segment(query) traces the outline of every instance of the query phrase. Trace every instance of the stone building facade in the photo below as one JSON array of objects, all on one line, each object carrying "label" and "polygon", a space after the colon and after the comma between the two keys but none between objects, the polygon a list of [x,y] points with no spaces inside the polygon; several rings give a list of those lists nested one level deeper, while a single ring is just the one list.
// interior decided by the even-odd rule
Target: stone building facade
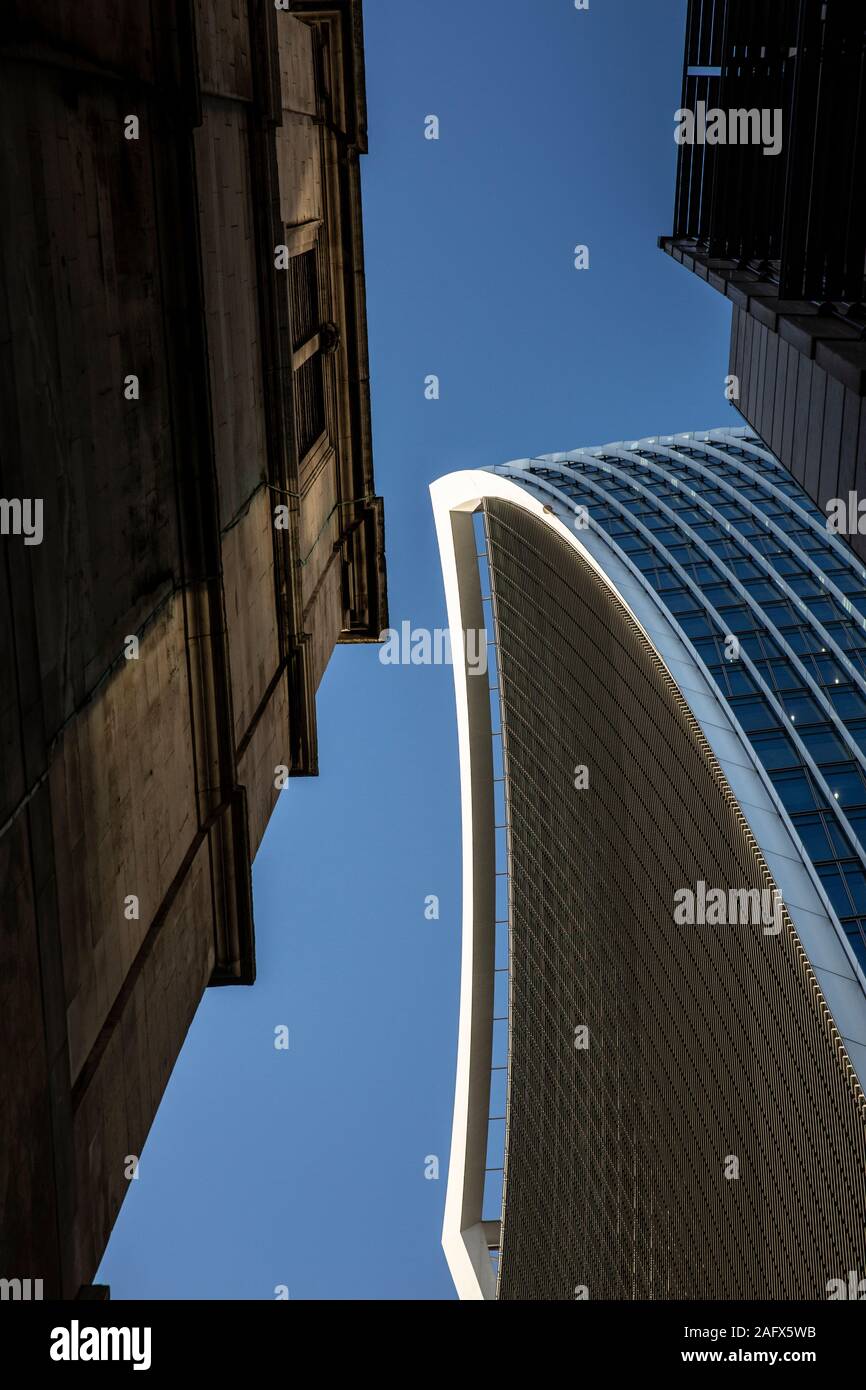
[{"label": "stone building facade", "polygon": [[[366,139],[361,0],[292,3],[290,12],[263,0],[119,0],[111,7],[73,0],[11,0],[0,23],[0,354],[0,555],[0,1276],[44,1279],[45,1296],[72,1297],[93,1278],[127,1187],[128,1157],[139,1154],[205,986],[254,982],[255,960],[250,866],[286,776],[317,772],[315,692],[336,642],[373,642],[387,624],[382,507],[373,485],[359,167]],[[16,499],[40,505],[42,537],[16,530]]]}]

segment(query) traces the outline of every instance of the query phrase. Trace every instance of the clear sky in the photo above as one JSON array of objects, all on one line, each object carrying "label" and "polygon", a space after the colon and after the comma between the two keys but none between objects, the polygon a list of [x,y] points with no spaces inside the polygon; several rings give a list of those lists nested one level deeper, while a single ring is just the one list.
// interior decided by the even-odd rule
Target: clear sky
[{"label": "clear sky", "polygon": [[[673,112],[679,107],[686,0],[590,0],[589,12],[556,0],[365,0],[370,153],[364,161],[365,229],[376,479],[385,501],[391,621],[432,628],[445,625],[444,601],[427,487],[445,471],[633,437],[743,423],[723,398],[731,311],[722,298],[656,249],[656,237],[671,231],[676,153]],[[166,1093],[98,1276],[117,1298],[272,1299],[276,1285],[287,1285],[292,1299],[448,1299],[454,1296],[440,1244],[450,1133],[459,986],[460,874],[458,773],[451,669],[382,666],[375,647],[336,651],[319,694],[320,779],[294,780],[281,796],[254,867],[258,983],[206,993]],[[427,374],[441,376],[441,398],[424,400]],[[577,243],[589,245],[590,269],[573,269]],[[424,900],[439,895],[441,919],[425,921]],[[291,1030],[287,1053],[272,1046],[279,1023]],[[439,142],[424,139],[425,116],[440,119]],[[440,1180],[423,1177],[428,1154],[440,1159]]]}]

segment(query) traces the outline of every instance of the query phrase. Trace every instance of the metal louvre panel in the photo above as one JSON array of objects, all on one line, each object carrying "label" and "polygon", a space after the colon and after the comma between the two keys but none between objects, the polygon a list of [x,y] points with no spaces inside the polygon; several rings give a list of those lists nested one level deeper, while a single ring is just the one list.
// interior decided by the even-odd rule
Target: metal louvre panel
[{"label": "metal louvre panel", "polygon": [[289,290],[293,349],[298,349],[319,330],[321,319],[319,300],[318,251],[314,248],[291,258],[289,265]]},{"label": "metal louvre panel", "polygon": [[317,352],[305,362],[295,373],[295,404],[297,419],[298,454],[302,460],[324,432],[326,421],[323,364],[321,354]]},{"label": "metal louvre panel", "polygon": [[[673,894],[704,879],[708,887],[773,889],[773,880],[695,720],[631,617],[586,562],[544,524],[509,502],[488,499],[485,510],[501,678],[509,801],[511,1002],[508,1130],[499,1297],[570,1299],[585,1285],[591,1298],[826,1298],[827,1280],[866,1266],[866,1103],[787,913],[780,937],[763,935],[760,926],[676,926]],[[574,789],[574,768],[589,767],[589,789]],[[589,1050],[574,1048],[574,1029],[589,1026]],[[727,1155],[740,1159],[739,1179],[723,1176]]]},{"label": "metal louvre panel", "polygon": [[[863,127],[866,20],[863,4],[852,0],[691,0],[687,17],[682,105],[694,111],[699,100],[723,110],[781,110],[785,137],[778,155],[764,158],[759,145],[681,145],[678,151],[673,236],[695,240],[709,255],[758,263],[762,280],[778,282],[781,299],[834,300],[838,306],[864,296],[864,236],[866,232],[866,143]],[[721,76],[690,76],[690,67],[721,67]]]}]

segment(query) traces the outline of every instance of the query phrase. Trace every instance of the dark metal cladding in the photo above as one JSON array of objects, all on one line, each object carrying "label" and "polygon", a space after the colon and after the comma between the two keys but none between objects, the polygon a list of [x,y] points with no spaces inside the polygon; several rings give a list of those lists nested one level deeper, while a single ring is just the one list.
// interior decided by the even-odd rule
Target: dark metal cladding
[{"label": "dark metal cladding", "polygon": [[[773,879],[704,736],[667,671],[630,615],[588,563],[538,520],[510,503],[489,499],[485,514],[499,656],[509,813],[511,1007],[508,1127],[499,1297],[570,1300],[583,1285],[591,1299],[826,1299],[827,1281],[863,1267],[866,1247],[866,1100],[787,912],[779,936],[765,935],[759,926],[676,926],[674,891],[703,879],[709,887],[773,889]],[[574,769],[589,767],[589,789],[574,790]],[[574,1046],[577,1026],[589,1027],[589,1048]],[[739,1178],[724,1177],[728,1156],[739,1159]]]},{"label": "dark metal cladding", "polygon": [[[762,143],[685,143],[679,146],[672,234],[658,239],[662,249],[725,296],[733,304],[729,373],[737,382],[733,400],[742,415],[820,507],[866,482],[866,5],[848,0],[689,0],[680,109],[731,112],[777,117],[778,152],[766,155]],[[847,538],[856,554],[866,561],[866,535],[856,531]]]}]

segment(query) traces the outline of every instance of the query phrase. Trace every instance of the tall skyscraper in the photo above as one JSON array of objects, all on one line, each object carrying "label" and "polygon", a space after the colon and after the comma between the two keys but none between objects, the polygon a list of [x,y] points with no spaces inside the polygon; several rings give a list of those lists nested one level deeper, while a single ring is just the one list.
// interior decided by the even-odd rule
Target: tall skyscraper
[{"label": "tall skyscraper", "polygon": [[[729,370],[734,403],[756,432],[823,510],[829,500],[866,487],[866,43],[866,7],[847,0],[776,0],[770,5],[751,0],[689,0],[681,108],[697,118],[679,150],[672,234],[659,238],[662,249],[730,300],[733,309]],[[866,559],[866,517],[863,532],[849,531],[849,544]]]},{"label": "tall skyscraper", "polygon": [[454,652],[463,633],[483,628],[491,641],[487,679],[455,657],[464,853],[462,973],[455,1110],[443,1243],[460,1296],[512,1299],[824,1299],[853,1270],[866,1270],[866,574],[849,547],[826,531],[825,518],[750,430],[646,438],[446,476],[432,486]]},{"label": "tall skyscraper", "polygon": [[118,0],[102,7],[71,0],[10,0],[0,22],[0,254],[2,258],[0,428],[0,767],[0,1278],[41,1280],[46,1297],[72,1297],[92,1279],[204,987],[252,983],[256,975],[250,865],[287,777],[317,772],[316,690],[336,642],[373,642],[387,623],[381,500],[374,495],[359,165],[367,141],[360,0],[294,0],[291,14],[264,0]]}]

